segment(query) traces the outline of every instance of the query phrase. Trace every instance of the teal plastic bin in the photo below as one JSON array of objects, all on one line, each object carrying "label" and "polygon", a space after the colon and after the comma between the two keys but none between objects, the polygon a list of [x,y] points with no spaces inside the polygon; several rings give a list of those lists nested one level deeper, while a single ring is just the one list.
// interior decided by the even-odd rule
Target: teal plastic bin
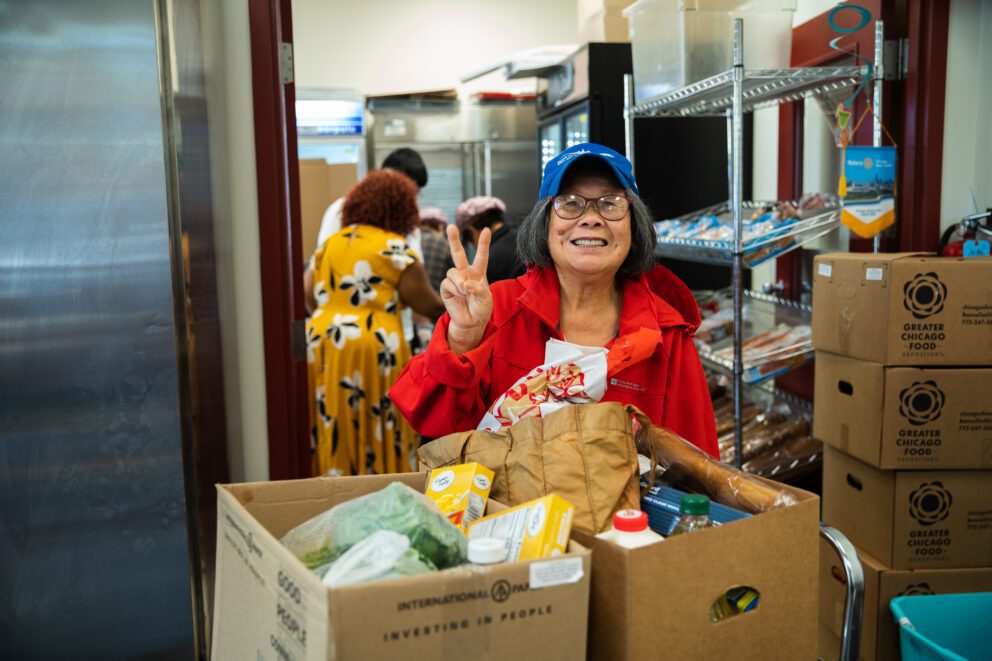
[{"label": "teal plastic bin", "polygon": [[903,661],[992,661],[992,593],[966,593],[962,594],[932,595],[898,597],[891,600],[890,608],[900,628],[900,642]]}]

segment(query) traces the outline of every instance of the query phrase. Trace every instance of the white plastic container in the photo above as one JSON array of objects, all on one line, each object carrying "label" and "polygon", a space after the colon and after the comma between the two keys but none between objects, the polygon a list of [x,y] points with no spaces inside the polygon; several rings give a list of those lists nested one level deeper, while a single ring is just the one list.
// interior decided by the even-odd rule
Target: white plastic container
[{"label": "white plastic container", "polygon": [[663,541],[664,537],[653,531],[648,527],[648,519],[647,514],[640,510],[624,509],[613,514],[613,528],[597,535],[597,538],[611,541],[626,548],[636,548]]},{"label": "white plastic container", "polygon": [[623,11],[628,23],[632,53],[636,103],[731,69],[733,53],[733,20],[738,17],[744,20],[744,66],[748,69],[772,69],[788,67],[790,58],[792,23],[796,0],[639,0]]},{"label": "white plastic container", "polygon": [[473,564],[480,565],[496,564],[505,562],[508,554],[508,549],[507,540],[489,537],[482,537],[469,540],[467,550],[468,561]]}]

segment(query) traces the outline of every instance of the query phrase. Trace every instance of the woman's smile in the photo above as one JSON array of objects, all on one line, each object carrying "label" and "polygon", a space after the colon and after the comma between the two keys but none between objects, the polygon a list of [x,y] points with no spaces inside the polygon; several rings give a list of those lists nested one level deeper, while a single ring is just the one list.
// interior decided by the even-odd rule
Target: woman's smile
[{"label": "woman's smile", "polygon": [[595,237],[581,237],[570,240],[571,244],[580,248],[593,249],[605,248],[609,243],[606,239]]}]

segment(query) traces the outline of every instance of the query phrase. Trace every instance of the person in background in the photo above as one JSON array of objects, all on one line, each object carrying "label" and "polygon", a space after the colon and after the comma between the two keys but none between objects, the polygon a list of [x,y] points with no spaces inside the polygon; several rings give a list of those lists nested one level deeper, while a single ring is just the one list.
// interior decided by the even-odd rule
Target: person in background
[{"label": "person in background", "polygon": [[[418,191],[424,188],[428,182],[428,173],[422,157],[417,151],[407,148],[400,148],[390,153],[383,162],[381,168],[394,170],[407,176],[417,185]],[[321,223],[316,244],[318,249],[328,237],[340,230],[342,226],[341,211],[346,197],[341,197],[333,202],[325,211]]]},{"label": "person in background", "polygon": [[445,232],[449,223],[447,217],[441,209],[436,207],[428,207],[420,210],[420,225],[424,264],[429,279],[434,288],[439,291],[441,282],[445,279],[448,269],[453,267],[451,255]]},{"label": "person in background", "polygon": [[429,281],[418,256],[404,239],[418,223],[417,186],[407,177],[395,171],[381,170],[369,174],[349,192],[342,207],[343,229],[332,235],[319,247],[314,257],[314,286],[308,293],[314,310],[306,326],[313,464],[316,475],[346,475],[416,471],[416,449],[420,442],[409,425],[395,410],[386,392],[412,356],[401,325],[400,310],[407,305],[434,321],[444,310],[442,302]]},{"label": "person in background", "polygon": [[715,422],[706,379],[691,335],[700,322],[698,309],[686,285],[654,260],[656,240],[652,214],[640,197],[630,162],[622,155],[599,144],[583,143],[567,149],[547,163],[536,206],[520,225],[517,247],[529,270],[524,277],[488,284],[490,229],[481,230],[476,257],[470,265],[455,227],[447,230],[455,267],[440,286],[445,309],[426,352],[413,358],[389,392],[391,400],[417,431],[430,439],[476,428],[494,401],[534,368],[544,363],[546,342],[552,338],[577,345],[622,350],[633,337],[647,338],[636,355],[609,377],[602,400],[637,405],[655,425],[667,427],[716,458],[718,454]]},{"label": "person in background", "polygon": [[[382,163],[382,170],[392,170],[403,174],[416,184],[418,193],[428,184],[428,173],[422,157],[417,151],[407,148],[400,148],[390,153]],[[329,237],[339,231],[342,226],[341,212],[347,195],[334,201],[327,209],[323,215],[318,235],[315,254]],[[304,291],[311,291],[315,274],[314,256],[311,256],[303,275]],[[407,242],[418,255],[422,257],[421,237],[419,228],[415,227],[407,237]],[[406,312],[403,317],[406,338],[413,338],[413,325],[410,313]],[[307,312],[312,311],[308,303]]]},{"label": "person in background", "polygon": [[486,276],[489,283],[519,277],[525,273],[525,268],[517,253],[517,228],[505,222],[506,206],[501,199],[489,196],[477,196],[464,201],[456,210],[456,223],[462,235],[462,240],[473,246],[478,246],[481,232],[488,227],[492,234],[488,266]]},{"label": "person in background", "polygon": [[[448,270],[454,266],[445,233],[449,221],[441,208],[434,207],[420,209],[420,227],[423,262],[430,282],[435,291],[439,291],[441,283],[444,279]],[[434,328],[434,321],[418,314],[413,314],[414,338],[410,344],[414,354],[422,353],[426,349]]]}]

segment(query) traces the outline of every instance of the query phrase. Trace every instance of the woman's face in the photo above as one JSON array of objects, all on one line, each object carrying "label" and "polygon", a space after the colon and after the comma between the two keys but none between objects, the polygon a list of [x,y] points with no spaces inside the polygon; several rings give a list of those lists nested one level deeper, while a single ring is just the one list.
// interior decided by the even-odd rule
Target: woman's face
[{"label": "woman's face", "polygon": [[[600,276],[605,279],[612,280],[628,255],[631,245],[631,217],[629,208],[622,220],[608,221],[602,218],[593,203],[588,203],[580,218],[568,221],[559,217],[552,206],[550,214],[548,245],[552,259],[558,271],[581,276]],[[597,199],[605,195],[625,195],[625,190],[612,178],[596,174],[580,174],[565,181],[559,191],[559,195],[571,193],[590,199]]]}]

